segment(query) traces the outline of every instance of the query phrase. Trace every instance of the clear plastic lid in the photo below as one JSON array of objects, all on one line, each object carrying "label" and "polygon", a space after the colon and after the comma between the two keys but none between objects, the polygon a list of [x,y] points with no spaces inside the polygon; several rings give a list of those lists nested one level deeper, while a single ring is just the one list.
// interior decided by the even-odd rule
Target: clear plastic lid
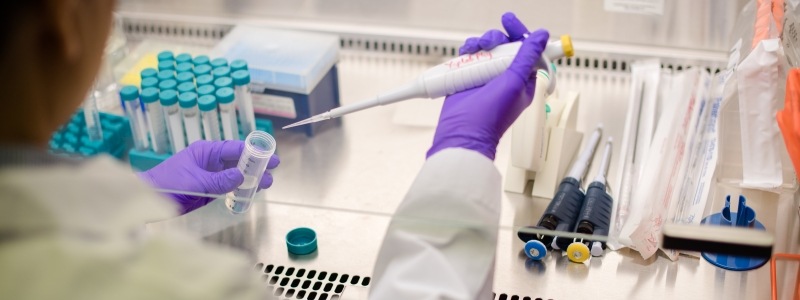
[{"label": "clear plastic lid", "polygon": [[246,25],[241,25],[236,27],[218,44],[213,53],[218,56],[224,57],[231,61],[239,59],[247,61],[250,71],[252,84],[272,89],[305,94],[309,94],[318,83],[339,59],[338,37],[333,35],[273,29]]}]

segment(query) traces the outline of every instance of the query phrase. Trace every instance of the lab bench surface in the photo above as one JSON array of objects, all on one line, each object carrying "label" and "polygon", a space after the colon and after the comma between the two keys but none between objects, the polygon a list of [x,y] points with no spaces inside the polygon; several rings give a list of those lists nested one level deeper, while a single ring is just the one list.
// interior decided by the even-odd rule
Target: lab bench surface
[{"label": "lab bench surface", "polygon": [[[268,201],[258,203],[245,215],[233,215],[227,212],[220,200],[184,216],[148,226],[155,231],[181,229],[212,243],[227,245],[242,250],[250,256],[260,272],[267,272],[267,266],[272,266],[264,282],[285,297],[291,288],[281,285],[286,274],[274,274],[278,265],[287,269],[344,274],[351,276],[370,277],[379,248],[391,217],[423,164],[433,136],[433,126],[441,100],[413,100],[407,103],[355,113],[344,118],[342,127],[325,131],[312,138],[278,131],[276,135],[281,164],[274,173],[275,185],[263,194]],[[547,204],[545,200],[504,192],[497,250],[494,286],[497,299],[708,299],[766,299],[769,295],[769,267],[763,267],[753,272],[731,272],[716,268],[701,259],[682,256],[674,263],[662,255],[645,261],[635,252],[627,250],[608,251],[604,257],[591,259],[585,264],[575,264],[554,252],[539,262],[528,261],[521,251],[523,244],[516,237],[515,227],[534,224]],[[612,136],[622,134],[629,81],[628,72],[605,73],[588,70],[572,73],[567,67],[559,71],[559,85],[582,92],[578,129],[587,133],[599,122],[604,122],[606,131]],[[400,59],[352,55],[344,52],[339,66],[342,104],[350,103],[364,99],[411,79],[431,64]],[[294,227],[310,227],[317,231],[319,249],[310,255],[296,256],[287,253],[284,237]],[[368,285],[362,282],[348,283],[338,299],[361,299],[367,296]],[[495,164],[503,175],[509,162],[510,139],[508,135],[500,141]],[[414,125],[403,124],[404,113],[417,115],[426,120]],[[612,182],[617,180],[616,162],[612,162],[609,177]]]}]

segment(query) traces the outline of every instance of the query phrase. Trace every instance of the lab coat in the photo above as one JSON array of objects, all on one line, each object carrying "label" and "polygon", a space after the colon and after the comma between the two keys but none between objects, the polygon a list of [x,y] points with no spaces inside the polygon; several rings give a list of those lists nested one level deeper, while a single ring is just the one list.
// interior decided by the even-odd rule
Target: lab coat
[{"label": "lab coat", "polygon": [[[144,224],[176,216],[177,208],[140,182],[127,167],[108,157],[101,157],[79,164],[5,167],[0,169],[0,299],[267,299],[265,283],[261,282],[245,257],[228,249],[206,244],[177,233],[155,235],[144,231]],[[375,268],[370,299],[487,299],[491,298],[492,274],[499,216],[500,176],[490,160],[476,152],[460,149],[446,149],[429,158],[399,208],[387,231]]]},{"label": "lab coat", "polygon": [[413,299],[422,300],[445,299],[492,299],[493,272],[500,212],[501,186],[501,177],[491,160],[477,152],[456,148],[443,150],[428,158],[405,198],[398,208],[388,229],[378,257],[373,275],[375,282],[370,293],[370,299]]}]

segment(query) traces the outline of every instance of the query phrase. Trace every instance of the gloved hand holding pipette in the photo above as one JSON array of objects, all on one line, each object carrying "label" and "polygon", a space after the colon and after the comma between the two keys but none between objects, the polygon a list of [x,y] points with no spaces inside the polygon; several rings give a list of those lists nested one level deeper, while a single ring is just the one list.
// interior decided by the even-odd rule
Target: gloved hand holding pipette
[{"label": "gloved hand holding pipette", "polygon": [[523,111],[531,104],[536,83],[536,65],[539,61],[549,38],[549,33],[544,30],[538,30],[528,35],[528,29],[511,13],[506,13],[501,19],[508,36],[497,30],[490,30],[480,38],[469,38],[460,50],[460,54],[468,54],[483,50],[490,50],[504,43],[522,40],[522,44],[517,55],[511,63],[507,70],[481,87],[454,94],[446,98],[436,131],[433,144],[428,153],[428,157],[445,148],[464,148],[476,151],[491,159],[495,157],[496,148],[500,138]]},{"label": "gloved hand holding pipette", "polygon": [[[241,155],[244,148],[244,142],[237,140],[215,142],[201,141],[193,143],[189,147],[166,160],[148,171],[139,173],[139,177],[154,187],[160,189],[219,195],[233,191],[243,183],[244,177],[237,167]],[[180,214],[189,212],[205,205],[214,199],[212,198],[179,194],[169,194],[180,206]],[[280,161],[277,155],[272,155],[268,163],[266,171],[259,184],[260,189],[268,188],[273,184],[273,179],[269,171],[277,167]]]}]

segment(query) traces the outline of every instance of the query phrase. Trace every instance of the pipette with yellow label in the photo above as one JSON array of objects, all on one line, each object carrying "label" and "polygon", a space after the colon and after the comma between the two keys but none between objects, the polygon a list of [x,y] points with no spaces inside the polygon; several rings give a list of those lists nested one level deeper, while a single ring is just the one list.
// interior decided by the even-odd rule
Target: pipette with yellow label
[{"label": "pipette with yellow label", "polygon": [[[339,117],[355,112],[378,106],[381,106],[415,98],[436,98],[446,96],[484,85],[507,69],[511,64],[522,44],[521,41],[501,45],[490,51],[481,51],[476,53],[459,56],[426,71],[418,78],[398,88],[379,95],[371,99],[335,108],[331,110],[283,127],[285,129]],[[548,90],[551,94],[555,87],[554,68],[551,61],[565,57],[572,57],[574,52],[571,39],[568,35],[564,35],[558,40],[549,42],[542,55],[542,61],[539,67],[548,70],[551,80]]]}]

